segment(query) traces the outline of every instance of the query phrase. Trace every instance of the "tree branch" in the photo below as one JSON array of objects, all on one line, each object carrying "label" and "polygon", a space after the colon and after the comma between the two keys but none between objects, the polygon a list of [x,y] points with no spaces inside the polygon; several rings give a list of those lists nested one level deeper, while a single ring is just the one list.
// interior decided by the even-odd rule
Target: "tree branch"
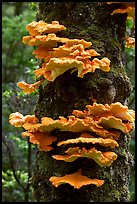
[{"label": "tree branch", "polygon": [[16,173],[16,170],[13,164],[13,158],[12,157],[10,148],[8,144],[7,143],[5,138],[2,138],[2,140],[7,150],[7,151],[9,158],[10,163],[13,174],[16,181],[24,191],[25,189],[25,188],[21,182],[20,181]]}]

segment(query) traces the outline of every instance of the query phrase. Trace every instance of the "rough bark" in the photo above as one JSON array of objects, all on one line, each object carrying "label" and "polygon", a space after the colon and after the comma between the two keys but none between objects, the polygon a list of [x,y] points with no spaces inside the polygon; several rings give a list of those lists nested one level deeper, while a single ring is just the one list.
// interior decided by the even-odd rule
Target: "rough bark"
[{"label": "rough bark", "polygon": [[[35,111],[36,115],[39,119],[44,116],[47,116],[56,119],[60,116],[64,116],[66,117],[71,114],[74,109],[84,110],[86,104],[92,104],[94,98],[99,103],[105,104],[106,103],[110,104],[114,102],[120,102],[125,105],[132,89],[124,69],[124,42],[126,14],[118,14],[111,16],[111,12],[119,6],[117,5],[109,5],[97,2],[40,2],[37,17],[37,21],[42,19],[49,23],[53,20],[58,20],[60,24],[66,25],[67,29],[68,30],[59,32],[58,36],[81,39],[92,42],[95,50],[101,54],[101,57],[108,57],[111,61],[111,69],[109,73],[106,73],[100,70],[97,70],[93,73],[88,73],[82,79],[77,77],[77,73],[70,74],[70,71],[68,71],[43,87],[41,85],[39,92],[39,98],[37,102]],[[57,161],[51,157],[54,154],[60,154],[63,150],[62,146],[49,152],[38,152],[37,156],[35,172],[31,180],[34,191],[35,198],[40,202],[82,202],[86,201],[107,202],[113,202],[117,201],[122,202],[130,201],[130,198],[128,188],[130,176],[130,168],[131,158],[128,150],[128,146],[130,139],[129,135],[122,135],[118,141],[119,147],[114,150],[118,155],[117,160],[109,167],[99,167],[94,161],[80,158],[70,164],[69,162]],[[79,189],[75,189],[67,184],[62,185],[56,188],[49,182],[49,178],[54,175],[59,176],[76,172],[81,166],[83,174],[91,178],[100,178],[105,180],[105,184],[98,188],[92,185],[86,186]],[[58,135],[59,140],[76,137],[80,135],[79,133],[61,132],[59,130],[55,130],[51,135]],[[108,150],[110,149],[101,147],[100,150]]]}]

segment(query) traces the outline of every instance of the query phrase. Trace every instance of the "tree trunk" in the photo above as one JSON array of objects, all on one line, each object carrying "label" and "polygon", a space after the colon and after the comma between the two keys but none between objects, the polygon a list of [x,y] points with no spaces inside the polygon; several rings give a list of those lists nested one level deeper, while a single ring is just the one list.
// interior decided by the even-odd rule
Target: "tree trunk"
[{"label": "tree trunk", "polygon": [[[50,82],[44,87],[41,86],[39,92],[39,98],[37,102],[35,111],[36,115],[39,119],[44,116],[50,117],[57,120],[60,115],[66,117],[72,114],[73,109],[84,110],[87,104],[92,104],[94,99],[96,99],[97,103],[108,104],[116,102],[120,102],[125,105],[130,94],[131,86],[124,69],[125,60],[124,53],[124,45],[125,25],[127,14],[119,14],[111,15],[111,13],[114,9],[118,8],[118,4],[113,5],[97,2],[40,2],[37,16],[37,20],[43,20],[46,22],[51,23],[51,21],[56,20],[61,24],[65,25],[67,29],[58,33],[57,36],[80,39],[92,42],[95,50],[101,54],[101,58],[108,57],[111,61],[111,67],[110,72],[105,72],[96,69],[95,73],[88,73],[82,78],[77,78],[77,71],[70,75],[70,71],[65,72],[64,74],[56,78],[54,82]],[[130,140],[129,135],[123,135],[118,139],[119,147],[114,150],[118,155],[117,161],[116,159],[110,167],[100,167],[93,161],[80,158],[73,162],[58,161],[52,158],[52,154],[59,154],[62,150],[62,146],[49,152],[38,152],[37,156],[35,172],[31,180],[34,191],[35,198],[40,202],[82,202],[90,201],[99,202],[116,202],[114,201],[125,202],[130,201],[129,191],[128,190],[130,175],[130,164],[132,159],[128,150],[128,145]],[[63,184],[57,188],[53,186],[49,180],[50,176],[63,176],[67,174],[75,173],[82,165],[82,173],[90,178],[95,178],[104,179],[105,183],[100,188],[92,185],[85,186],[79,189],[75,189],[71,186],[67,184]],[[63,139],[72,138],[80,133],[64,132],[60,132],[59,130],[55,130],[51,135],[58,135],[58,138]],[[106,150],[110,148],[103,148]]]},{"label": "tree trunk", "polygon": [[22,9],[24,2],[15,2],[15,16],[20,15],[22,11]]}]

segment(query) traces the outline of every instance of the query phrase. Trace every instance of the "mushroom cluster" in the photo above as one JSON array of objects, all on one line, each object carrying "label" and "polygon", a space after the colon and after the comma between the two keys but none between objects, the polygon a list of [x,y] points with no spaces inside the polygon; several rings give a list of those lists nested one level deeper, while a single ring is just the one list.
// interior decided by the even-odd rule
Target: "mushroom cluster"
[{"label": "mushroom cluster", "polygon": [[[115,148],[119,146],[118,140],[121,134],[127,134],[133,129],[133,125],[135,118],[135,112],[127,107],[118,102],[114,103],[110,105],[106,104],[105,105],[94,102],[92,105],[86,105],[86,110],[73,110],[71,115],[66,118],[62,116],[55,120],[49,117],[43,117],[39,120],[35,115],[29,115],[23,116],[20,112],[11,113],[9,117],[9,123],[16,127],[24,127],[25,132],[21,133],[23,137],[29,137],[30,142],[37,145],[40,151],[48,152],[60,148],[60,146],[65,146],[66,150],[62,149],[65,153],[56,155],[53,153],[51,158],[64,162],[74,162],[79,158],[93,160],[101,167],[106,166],[108,167],[117,159],[118,155],[113,151],[107,151],[105,152],[98,149],[98,147],[103,146],[115,150]],[[32,22],[25,27],[29,32],[30,36],[23,37],[22,42],[31,46],[38,46],[38,48],[32,52],[36,57],[43,60],[42,67],[34,71],[34,73],[40,80],[33,84],[28,84],[24,81],[16,83],[25,93],[29,94],[37,89],[42,82],[46,80],[53,82],[58,76],[63,74],[67,70],[71,69],[71,72],[78,71],[78,77],[83,78],[86,73],[91,72],[95,72],[96,69],[101,69],[102,71],[109,72],[110,68],[110,60],[105,57],[101,59],[96,58],[101,55],[93,49],[86,49],[93,44],[82,39],[70,39],[61,37],[57,37],[55,33],[66,29],[65,25],[60,25],[58,21],[54,21],[50,24],[46,23],[43,20],[38,22]],[[48,179],[55,187],[57,187],[62,184],[67,183],[78,189],[85,185],[95,184],[98,187],[103,185],[105,181],[94,178],[89,178],[82,174],[82,167],[72,174],[67,174],[61,177],[53,176]],[[57,129],[65,133],[67,132],[78,133],[79,135],[74,138],[75,133],[72,138],[66,138],[66,140],[60,138],[61,136],[53,134],[52,132]]]},{"label": "mushroom cluster", "polygon": [[[58,148],[59,146],[64,145],[67,147],[67,145],[75,144],[75,146],[70,147],[65,151],[63,155],[52,155],[53,159],[59,160],[63,162],[73,162],[79,158],[86,158],[94,160],[100,167],[106,166],[110,166],[117,158],[117,154],[112,151],[103,152],[92,146],[96,144],[114,149],[114,148],[119,146],[118,141],[120,135],[124,133],[126,134],[130,132],[133,128],[133,124],[135,119],[135,114],[133,110],[129,110],[127,106],[125,106],[118,102],[114,103],[110,105],[106,104],[104,105],[94,102],[93,105],[86,105],[86,110],[73,110],[72,114],[67,118],[60,116],[59,119],[53,120],[52,118],[46,117],[41,118],[41,122],[38,122],[38,119],[33,114],[32,116],[28,115],[24,116],[18,112],[10,114],[9,119],[10,124],[16,127],[23,127],[26,131],[22,133],[23,138],[24,137],[28,136],[31,143],[38,145],[40,151],[50,151],[53,149],[52,144],[54,141],[54,148]],[[76,173],[59,177],[53,176],[49,179],[55,187],[56,187],[64,183],[68,183],[74,187],[78,189],[84,185],[94,184],[98,187],[104,184],[104,180],[96,179],[92,179],[82,175],[82,166]],[[60,131],[79,132],[80,136],[79,137],[66,139],[67,140],[58,141],[58,135],[54,136],[53,137],[52,133],[54,129],[59,129]],[[80,144],[84,144],[84,147],[81,147]],[[87,150],[86,144],[88,144],[88,148]]]},{"label": "mushroom cluster", "polygon": [[17,83],[17,86],[23,90],[27,94],[29,94],[36,90],[43,81],[45,79],[52,82],[60,75],[61,75],[67,70],[71,69],[71,73],[78,70],[78,77],[83,78],[85,74],[89,72],[94,72],[97,68],[109,73],[110,68],[110,60],[106,57],[100,59],[96,58],[101,55],[93,49],[89,49],[87,48],[93,44],[82,39],[70,39],[61,37],[57,37],[56,34],[59,31],[65,30],[67,28],[63,25],[60,25],[58,21],[54,21],[50,24],[46,23],[42,20],[38,22],[32,22],[27,25],[26,28],[29,32],[30,36],[25,36],[22,38],[22,42],[30,46],[38,46],[37,50],[32,51],[36,58],[42,59],[43,61],[41,68],[35,70],[34,73],[37,78],[42,77],[43,79],[33,84],[28,84],[24,81]]}]

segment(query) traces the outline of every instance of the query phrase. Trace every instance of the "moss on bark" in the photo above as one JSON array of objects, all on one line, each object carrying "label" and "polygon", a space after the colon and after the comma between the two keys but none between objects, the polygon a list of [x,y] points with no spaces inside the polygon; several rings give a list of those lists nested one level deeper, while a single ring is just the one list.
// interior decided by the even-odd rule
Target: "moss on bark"
[{"label": "moss on bark", "polygon": [[[61,36],[71,38],[84,39],[93,43],[93,47],[101,54],[101,57],[108,57],[111,61],[111,70],[108,74],[98,69],[93,73],[88,73],[82,79],[77,77],[77,73],[70,74],[70,71],[65,72],[64,74],[56,78],[54,82],[48,82],[46,86],[41,86],[39,92],[39,98],[36,105],[36,115],[39,119],[44,116],[47,116],[56,119],[61,115],[66,117],[72,113],[72,110],[77,109],[83,110],[87,104],[92,104],[94,99],[99,103],[105,104],[106,103],[110,104],[118,101],[125,105],[131,90],[131,86],[124,69],[124,39],[126,14],[118,14],[111,16],[111,12],[119,5],[109,5],[97,2],[40,2],[37,17],[38,21],[42,19],[49,23],[53,20],[58,20],[62,24],[66,26],[67,30],[59,32],[57,36]],[[113,201],[125,202],[130,200],[128,190],[130,170],[130,164],[131,158],[128,150],[129,136],[123,135],[118,141],[120,146],[114,150],[118,155],[118,159],[109,167],[100,168],[94,161],[80,158],[71,163],[61,161],[57,161],[52,158],[53,153],[59,154],[63,151],[62,147],[53,150],[48,153],[42,152],[38,152],[35,171],[31,180],[34,191],[34,195],[39,202],[75,202],[94,201],[98,202]],[[67,184],[59,186],[57,189],[49,182],[49,178],[54,175],[59,176],[76,172],[82,165],[83,174],[91,178],[105,179],[105,184],[98,188],[91,185],[83,187],[78,190]],[[52,135],[58,135],[59,140],[75,137],[78,133],[61,132],[56,130]]]}]

